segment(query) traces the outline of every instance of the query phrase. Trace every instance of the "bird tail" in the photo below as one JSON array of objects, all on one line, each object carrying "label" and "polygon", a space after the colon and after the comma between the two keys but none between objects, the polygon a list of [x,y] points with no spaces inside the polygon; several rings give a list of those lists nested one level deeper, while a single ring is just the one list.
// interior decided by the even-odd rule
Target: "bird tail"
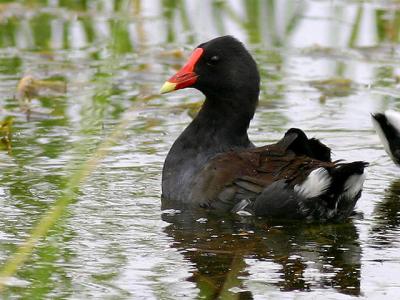
[{"label": "bird tail", "polygon": [[373,125],[383,145],[385,150],[396,164],[400,165],[400,113],[392,110],[388,110],[383,113],[376,113],[371,115]]},{"label": "bird tail", "polygon": [[347,163],[339,163],[335,166],[330,168],[321,167],[312,171],[302,183],[292,186],[284,180],[276,181],[266,188],[263,191],[256,199],[253,207],[255,215],[275,218],[296,219],[300,219],[304,218],[311,221],[319,221],[330,220],[335,221],[342,220],[350,216],[358,199],[360,198],[365,178],[365,168],[369,164],[362,161]]}]

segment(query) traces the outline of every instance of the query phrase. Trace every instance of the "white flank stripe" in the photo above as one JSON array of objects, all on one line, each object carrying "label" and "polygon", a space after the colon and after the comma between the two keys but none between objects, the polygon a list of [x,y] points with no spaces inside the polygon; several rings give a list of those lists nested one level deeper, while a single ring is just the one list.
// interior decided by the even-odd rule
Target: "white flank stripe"
[{"label": "white flank stripe", "polygon": [[250,203],[250,200],[246,199],[243,199],[232,208],[231,212],[236,213],[237,213],[244,210]]},{"label": "white flank stripe", "polygon": [[299,185],[299,184],[294,187],[294,190],[302,196],[306,198],[313,198],[318,196],[324,193],[329,187],[331,183],[332,179],[327,170],[321,167],[321,168],[316,169],[311,172],[303,183]]}]

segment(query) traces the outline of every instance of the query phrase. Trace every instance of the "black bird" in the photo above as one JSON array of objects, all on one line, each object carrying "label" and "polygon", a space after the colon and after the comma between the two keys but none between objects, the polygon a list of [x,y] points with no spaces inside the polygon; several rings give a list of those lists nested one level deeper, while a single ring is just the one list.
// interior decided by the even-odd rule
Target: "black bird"
[{"label": "black bird", "polygon": [[375,129],[383,144],[385,150],[396,164],[400,166],[400,113],[392,110],[388,110],[383,113],[378,113],[372,114],[372,121]]},{"label": "black bird", "polygon": [[332,162],[330,149],[315,138],[309,139],[302,130],[294,128],[288,130],[283,138],[275,144],[259,147],[255,147],[248,137],[247,130],[255,112],[259,96],[260,76],[255,62],[242,43],[230,36],[223,36],[211,40],[198,46],[192,53],[187,63],[163,85],[160,92],[165,93],[189,87],[199,90],[206,96],[203,106],[195,118],[174,143],[165,160],[162,176],[162,200],[163,208],[199,207],[216,211],[240,213],[283,219],[305,219],[314,221],[343,220],[352,214],[355,205],[361,194],[367,163],[360,161],[350,163]]}]

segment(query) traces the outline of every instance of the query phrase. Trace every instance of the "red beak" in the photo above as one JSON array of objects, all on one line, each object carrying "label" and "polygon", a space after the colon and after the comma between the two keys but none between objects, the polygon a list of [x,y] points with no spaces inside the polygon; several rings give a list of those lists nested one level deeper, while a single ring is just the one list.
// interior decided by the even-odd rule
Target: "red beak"
[{"label": "red beak", "polygon": [[176,90],[181,89],[192,86],[196,81],[198,77],[194,70],[196,64],[200,58],[204,51],[202,48],[196,48],[191,55],[187,63],[174,75],[167,81],[165,82],[160,91],[161,94],[170,92]]}]

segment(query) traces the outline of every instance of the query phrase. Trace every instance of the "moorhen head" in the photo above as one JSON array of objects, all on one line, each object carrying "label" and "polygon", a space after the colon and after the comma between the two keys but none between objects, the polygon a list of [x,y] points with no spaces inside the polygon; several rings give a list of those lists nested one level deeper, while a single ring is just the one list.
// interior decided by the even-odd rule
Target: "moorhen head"
[{"label": "moorhen head", "polygon": [[305,219],[313,221],[342,220],[350,216],[361,193],[365,177],[364,170],[368,163],[360,161],[349,163],[331,162],[331,150],[318,140],[313,138],[309,139],[302,130],[295,128],[289,129],[281,140],[274,144],[256,148],[248,138],[247,131],[250,121],[253,117],[258,101],[260,80],[258,70],[255,62],[242,43],[230,36],[222,36],[200,45],[193,51],[187,63],[163,85],[160,92],[165,93],[189,87],[196,88],[206,96],[203,106],[195,118],[176,140],[168,153],[164,164],[162,178],[162,208],[202,208],[222,212],[243,213],[273,218],[298,219]]},{"label": "moorhen head", "polygon": [[258,100],[260,78],[256,63],[249,53],[240,42],[230,36],[224,36],[199,45],[193,52],[185,66],[165,83],[160,92],[164,93],[188,87],[194,88],[202,92],[208,100],[218,100],[218,102],[227,103],[236,107],[242,106],[244,108],[254,108]]}]

